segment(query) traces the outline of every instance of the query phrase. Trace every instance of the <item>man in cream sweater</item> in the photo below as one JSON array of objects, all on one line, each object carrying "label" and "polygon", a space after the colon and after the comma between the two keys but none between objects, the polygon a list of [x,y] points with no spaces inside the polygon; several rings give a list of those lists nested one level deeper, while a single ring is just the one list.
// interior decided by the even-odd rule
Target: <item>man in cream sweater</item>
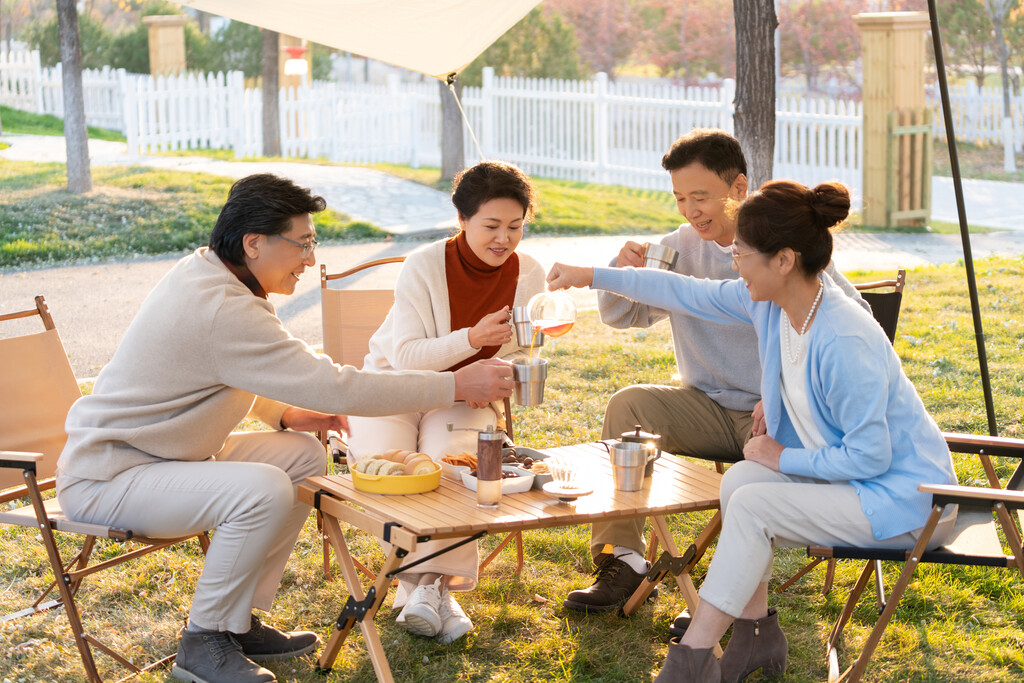
[{"label": "man in cream sweater", "polygon": [[[268,293],[293,294],[300,274],[315,264],[316,239],[311,215],[327,207],[323,199],[283,178],[261,173],[235,182],[211,235],[210,244],[179,261],[150,293],[91,393],[74,404],[67,418],[68,441],[59,462],[58,496],[63,509],[72,519],[122,526],[149,537],[171,538],[215,529],[172,672],[177,679],[210,683],[263,683],[276,680],[273,673],[253,662],[294,656],[313,651],[319,640],[312,632],[285,633],[262,623],[253,610],[269,611],[290,552],[310,509],[296,499],[296,485],[325,471],[325,450],[308,431],[347,428],[346,413],[374,416],[432,409],[461,400],[485,402],[512,395],[511,365],[499,360],[482,361],[453,372],[365,372],[337,365],[288,333],[267,300]],[[231,432],[249,414],[277,430],[246,433]]]}]

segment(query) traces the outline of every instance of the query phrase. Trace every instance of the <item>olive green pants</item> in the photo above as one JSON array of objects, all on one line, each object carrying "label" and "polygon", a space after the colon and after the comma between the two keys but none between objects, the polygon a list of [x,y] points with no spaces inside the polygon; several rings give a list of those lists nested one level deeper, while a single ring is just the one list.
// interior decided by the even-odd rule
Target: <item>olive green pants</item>
[{"label": "olive green pants", "polygon": [[[753,421],[751,412],[725,409],[696,388],[655,385],[635,385],[620,390],[612,396],[606,409],[602,439],[614,439],[640,425],[644,431],[660,434],[662,453],[697,457],[734,463],[743,459],[743,446],[750,437]],[[645,518],[593,523],[592,529],[591,553],[596,560],[605,545],[622,546],[644,554],[646,548],[643,534]]]}]

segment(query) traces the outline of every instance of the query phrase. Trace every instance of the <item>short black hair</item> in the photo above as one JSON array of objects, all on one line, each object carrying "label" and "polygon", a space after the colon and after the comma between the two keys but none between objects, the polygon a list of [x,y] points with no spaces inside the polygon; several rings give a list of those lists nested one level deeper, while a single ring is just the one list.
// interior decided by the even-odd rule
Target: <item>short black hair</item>
[{"label": "short black hair", "polygon": [[243,238],[245,234],[254,233],[268,235],[281,234],[290,229],[292,217],[321,212],[326,209],[326,202],[321,196],[315,195],[307,188],[301,188],[288,179],[268,173],[247,176],[234,183],[210,236],[209,248],[225,261],[237,265],[244,265]]},{"label": "short black hair", "polygon": [[452,202],[461,217],[468,219],[475,215],[483,204],[493,199],[506,198],[514,200],[522,206],[524,220],[532,218],[535,202],[535,192],[530,178],[515,165],[499,161],[485,161],[461,172],[456,176],[453,182]]},{"label": "short black hair", "polygon": [[671,172],[697,162],[713,172],[730,186],[739,174],[747,175],[747,165],[740,143],[735,137],[720,129],[697,128],[690,131],[676,140],[662,159],[662,165],[665,170]]}]

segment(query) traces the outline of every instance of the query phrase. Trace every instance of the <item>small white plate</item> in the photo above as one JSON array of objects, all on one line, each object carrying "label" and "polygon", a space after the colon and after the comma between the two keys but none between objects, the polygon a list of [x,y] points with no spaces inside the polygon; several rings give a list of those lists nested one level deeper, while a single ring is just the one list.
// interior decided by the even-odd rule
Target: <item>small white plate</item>
[{"label": "small white plate", "polygon": [[593,492],[593,489],[584,487],[564,488],[554,481],[546,483],[541,487],[544,492],[557,498],[563,502],[571,502],[582,496],[588,495]]}]

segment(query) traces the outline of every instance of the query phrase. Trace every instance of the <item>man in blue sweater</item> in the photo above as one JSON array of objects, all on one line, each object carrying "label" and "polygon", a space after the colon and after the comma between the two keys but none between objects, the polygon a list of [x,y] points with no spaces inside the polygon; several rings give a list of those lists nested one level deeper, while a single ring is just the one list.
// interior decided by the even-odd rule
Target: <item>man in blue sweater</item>
[{"label": "man in blue sweater", "polygon": [[[613,439],[639,425],[646,431],[661,434],[661,448],[668,453],[732,462],[743,460],[743,447],[748,438],[765,432],[759,392],[761,373],[755,330],[751,325],[710,322],[641,304],[609,292],[597,294],[602,321],[616,329],[647,328],[667,318],[672,328],[679,383],[672,385],[641,384],[624,388],[612,396],[606,409],[602,438]],[[674,271],[701,278],[734,280],[739,274],[732,269],[731,246],[736,233],[736,213],[748,191],[746,162],[739,141],[722,130],[696,129],[677,139],[662,159],[662,166],[669,172],[677,208],[687,221],[659,241],[679,252]],[[589,613],[618,609],[645,578],[650,565],[644,558],[643,518],[594,523],[590,550],[598,568],[595,583],[585,590],[571,591],[564,603],[567,608]],[[628,240],[611,266],[644,266],[644,245]],[[850,283],[830,264],[826,272],[847,294],[867,306]]]}]

